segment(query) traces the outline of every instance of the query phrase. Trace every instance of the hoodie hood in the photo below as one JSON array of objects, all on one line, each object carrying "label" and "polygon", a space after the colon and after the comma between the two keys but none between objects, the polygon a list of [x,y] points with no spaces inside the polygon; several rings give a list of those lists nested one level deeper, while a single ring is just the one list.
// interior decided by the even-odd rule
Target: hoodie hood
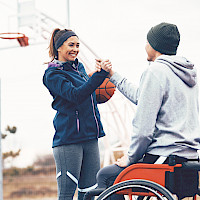
[{"label": "hoodie hood", "polygon": [[161,55],[154,61],[157,62],[162,63],[167,65],[182,81],[190,87],[192,87],[196,85],[197,83],[197,72],[195,66],[194,68],[194,64],[189,61],[184,57],[176,56]]}]

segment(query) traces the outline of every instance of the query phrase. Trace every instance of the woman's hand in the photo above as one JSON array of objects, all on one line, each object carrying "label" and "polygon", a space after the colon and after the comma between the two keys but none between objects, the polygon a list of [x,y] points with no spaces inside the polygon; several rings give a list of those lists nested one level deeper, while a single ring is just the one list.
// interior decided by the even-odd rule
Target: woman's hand
[{"label": "woman's hand", "polygon": [[124,156],[118,159],[116,159],[118,160],[114,163],[120,167],[127,167],[128,157],[128,155],[124,155]]},{"label": "woman's hand", "polygon": [[105,71],[109,72],[109,77],[113,75],[114,73],[114,71],[112,69],[112,63],[107,59],[108,60],[96,59],[96,66],[95,64],[96,71],[99,71],[97,72],[101,71],[101,69],[105,70]]},{"label": "woman's hand", "polygon": [[96,61],[95,68],[97,72],[100,72],[101,70],[101,65],[102,59],[95,59]]}]

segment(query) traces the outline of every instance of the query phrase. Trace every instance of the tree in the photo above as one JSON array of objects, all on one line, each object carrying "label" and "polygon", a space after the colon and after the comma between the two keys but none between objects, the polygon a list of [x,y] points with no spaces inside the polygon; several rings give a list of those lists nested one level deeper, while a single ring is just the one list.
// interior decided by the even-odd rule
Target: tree
[{"label": "tree", "polygon": [[[21,149],[16,150],[18,151],[9,150],[11,151],[4,152],[2,153],[3,161],[3,167],[5,164],[5,160],[8,160],[10,157],[11,161],[18,156],[19,156]],[[13,126],[14,127],[11,127],[8,125],[5,130],[6,132],[7,133],[3,133],[1,134],[2,140],[4,140],[8,137],[7,136],[14,134],[16,134],[17,130],[17,127]]]}]

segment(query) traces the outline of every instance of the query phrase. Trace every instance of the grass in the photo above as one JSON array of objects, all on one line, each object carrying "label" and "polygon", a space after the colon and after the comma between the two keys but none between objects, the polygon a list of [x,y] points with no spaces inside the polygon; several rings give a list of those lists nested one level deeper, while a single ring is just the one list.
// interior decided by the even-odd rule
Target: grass
[{"label": "grass", "polygon": [[3,193],[4,200],[20,200],[27,199],[25,200],[34,199],[46,199],[53,200],[57,198],[57,185],[55,177],[55,175],[36,175],[38,176],[32,175],[28,175],[30,176],[24,176],[8,177],[4,178],[3,186],[3,190],[4,194]]}]

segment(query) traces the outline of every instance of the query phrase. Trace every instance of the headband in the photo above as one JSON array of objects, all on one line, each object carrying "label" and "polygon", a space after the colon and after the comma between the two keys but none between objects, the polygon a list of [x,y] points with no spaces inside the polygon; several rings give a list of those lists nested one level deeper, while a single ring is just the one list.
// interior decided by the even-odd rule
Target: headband
[{"label": "headband", "polygon": [[57,51],[59,47],[62,46],[62,45],[69,37],[74,36],[78,36],[72,31],[66,31],[63,35],[62,34],[56,42],[55,43],[55,47]]}]

